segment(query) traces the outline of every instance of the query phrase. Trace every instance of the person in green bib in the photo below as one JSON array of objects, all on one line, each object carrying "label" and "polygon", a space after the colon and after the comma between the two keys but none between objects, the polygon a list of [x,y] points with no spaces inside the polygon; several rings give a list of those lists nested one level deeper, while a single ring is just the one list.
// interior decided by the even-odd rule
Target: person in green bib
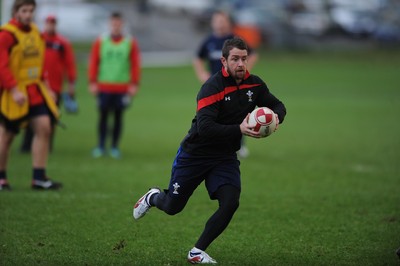
[{"label": "person in green bib", "polygon": [[111,146],[108,151],[110,156],[117,159],[121,157],[121,153],[118,147],[122,131],[123,113],[126,108],[137,93],[139,89],[140,73],[140,51],[137,41],[133,38],[123,33],[124,20],[120,12],[113,12],[110,17],[110,33],[104,34],[97,38],[93,44],[91,51],[89,65],[89,90],[93,95],[97,97],[99,114],[98,128],[98,142],[92,153],[93,158],[99,158],[106,154],[106,143],[109,124],[108,120],[111,115],[113,122],[111,133]]}]

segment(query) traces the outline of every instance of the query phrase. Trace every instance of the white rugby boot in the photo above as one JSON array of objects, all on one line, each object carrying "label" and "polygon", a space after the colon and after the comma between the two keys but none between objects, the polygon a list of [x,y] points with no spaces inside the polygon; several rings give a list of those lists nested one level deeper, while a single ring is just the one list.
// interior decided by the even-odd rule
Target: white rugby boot
[{"label": "white rugby boot", "polygon": [[215,260],[212,258],[205,252],[199,249],[194,247],[193,249],[189,251],[188,256],[188,262],[190,262],[192,264],[217,264],[216,260]]},{"label": "white rugby boot", "polygon": [[151,206],[149,201],[151,196],[157,193],[161,193],[160,189],[156,188],[152,188],[138,200],[134,206],[133,211],[133,216],[135,220],[142,218],[148,211],[152,206]]}]

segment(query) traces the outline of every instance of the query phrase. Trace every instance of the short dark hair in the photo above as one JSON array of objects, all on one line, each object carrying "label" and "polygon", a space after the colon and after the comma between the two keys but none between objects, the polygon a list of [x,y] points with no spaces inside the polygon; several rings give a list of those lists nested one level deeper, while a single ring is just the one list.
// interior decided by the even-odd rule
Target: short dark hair
[{"label": "short dark hair", "polygon": [[229,53],[233,48],[237,48],[241,50],[246,50],[248,53],[248,47],[245,41],[242,39],[238,37],[234,37],[234,38],[226,40],[223,45],[222,52],[222,56],[226,59],[228,59]]},{"label": "short dark hair", "polygon": [[117,11],[115,11],[111,13],[110,18],[115,19],[122,19],[122,17],[123,17],[121,12]]},{"label": "short dark hair", "polygon": [[12,15],[14,15],[22,6],[27,5],[34,5],[32,6],[36,7],[36,1],[34,0],[15,0],[13,5],[12,8]]}]

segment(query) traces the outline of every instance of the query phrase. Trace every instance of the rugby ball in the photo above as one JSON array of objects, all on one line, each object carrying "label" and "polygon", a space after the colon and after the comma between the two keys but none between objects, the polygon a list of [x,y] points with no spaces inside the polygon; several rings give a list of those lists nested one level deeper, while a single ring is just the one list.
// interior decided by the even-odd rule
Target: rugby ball
[{"label": "rugby ball", "polygon": [[261,137],[266,137],[272,134],[277,129],[278,125],[279,122],[276,114],[270,109],[266,107],[260,107],[255,109],[250,113],[248,120],[248,122],[249,126],[253,128],[253,130],[260,133]]}]

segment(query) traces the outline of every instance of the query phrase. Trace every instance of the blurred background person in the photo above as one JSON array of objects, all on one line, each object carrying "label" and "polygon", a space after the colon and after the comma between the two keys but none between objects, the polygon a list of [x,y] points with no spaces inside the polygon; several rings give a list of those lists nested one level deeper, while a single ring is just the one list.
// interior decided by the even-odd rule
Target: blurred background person
[{"label": "blurred background person", "polygon": [[[218,10],[214,12],[211,18],[211,25],[212,33],[204,39],[197,51],[196,57],[193,60],[193,67],[197,77],[201,83],[205,82],[213,75],[222,69],[222,64],[221,60],[223,43],[228,39],[232,39],[234,35],[232,22],[230,16],[226,12]],[[248,59],[248,65],[247,69],[250,71],[258,59],[258,55],[255,51],[250,49]],[[243,138],[241,148],[238,152],[238,155],[243,158],[247,157],[249,154],[249,149],[245,146]]]},{"label": "blurred background person", "polygon": [[[193,65],[196,75],[202,84],[212,75],[221,70],[222,66],[221,60],[223,43],[228,39],[234,38],[233,26],[230,16],[226,12],[218,10],[214,12],[211,18],[211,26],[212,32],[203,41],[197,51],[196,56],[193,61]],[[251,70],[258,58],[257,53],[251,49],[248,61],[249,70]]]},{"label": "blurred background person", "polygon": [[[67,91],[66,93],[68,97],[74,99],[75,95],[76,67],[73,49],[69,41],[63,36],[57,32],[57,18],[53,15],[48,15],[45,20],[44,30],[42,34],[46,44],[44,70],[44,74],[50,88],[56,94],[56,102],[58,106],[60,105],[63,88],[64,79],[67,78],[68,84]],[[29,152],[31,148],[33,133],[31,127],[28,127],[25,132],[21,147],[21,152]],[[53,127],[53,131],[50,140],[50,150],[52,146],[54,135],[55,127]]]},{"label": "blurred background person", "polygon": [[12,9],[12,19],[0,28],[0,83],[4,87],[1,96],[0,129],[0,190],[10,190],[6,171],[9,153],[13,139],[18,132],[21,126],[29,122],[33,130],[34,134],[32,145],[32,189],[58,189],[62,187],[61,183],[50,180],[46,174],[46,170],[49,148],[49,138],[51,133],[52,123],[58,119],[58,109],[55,103],[54,93],[46,87],[43,81],[43,71],[45,48],[45,43],[36,25],[32,22],[36,5],[35,0],[15,0]]},{"label": "blurred background person", "polygon": [[139,89],[140,73],[140,53],[137,41],[128,35],[123,34],[124,21],[120,12],[113,12],[109,18],[110,33],[104,34],[95,40],[91,50],[89,62],[89,89],[91,93],[97,97],[98,102],[99,118],[97,131],[98,135],[98,141],[97,146],[92,152],[92,157],[97,158],[105,155],[105,148],[108,129],[108,116],[113,115],[114,121],[112,131],[111,148],[109,152],[110,156],[117,159],[121,157],[121,153],[118,147],[122,131],[123,117],[123,112],[130,102],[132,97],[136,95]]}]

